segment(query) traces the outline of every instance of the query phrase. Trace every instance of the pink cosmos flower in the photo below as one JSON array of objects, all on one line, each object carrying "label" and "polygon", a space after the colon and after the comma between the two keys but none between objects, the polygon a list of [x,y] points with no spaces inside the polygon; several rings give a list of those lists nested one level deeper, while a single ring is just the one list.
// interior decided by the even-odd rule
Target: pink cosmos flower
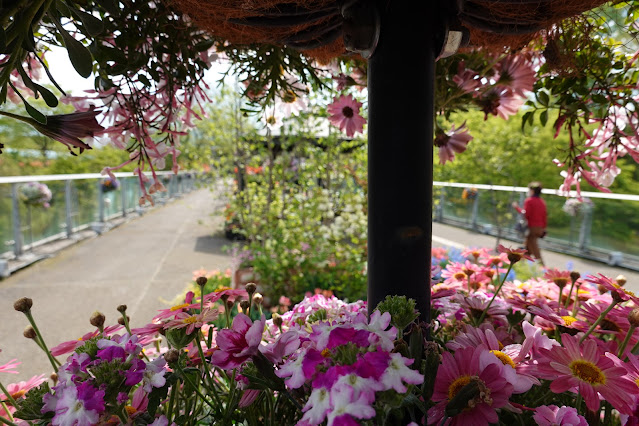
[{"label": "pink cosmos flower", "polygon": [[513,388],[501,374],[501,368],[495,364],[486,365],[485,369],[480,369],[480,355],[487,349],[480,347],[478,348],[466,348],[458,350],[454,356],[448,352],[444,352],[442,356],[442,362],[437,372],[432,400],[437,404],[428,411],[427,419],[429,424],[441,424],[447,405],[464,387],[471,384],[475,386],[478,391],[472,394],[472,399],[465,401],[466,407],[458,406],[460,413],[445,424],[461,426],[469,424],[486,426],[490,423],[497,423],[499,419],[496,410],[508,405]]},{"label": "pink cosmos flower", "polygon": [[576,408],[564,406],[558,407],[554,405],[542,406],[536,408],[533,418],[538,426],[588,426],[588,423],[584,417],[578,414]]},{"label": "pink cosmos flower", "polygon": [[556,346],[550,349],[540,349],[540,354],[548,360],[538,364],[538,371],[552,381],[550,388],[553,393],[562,393],[568,391],[579,393],[584,399],[588,408],[593,411],[598,411],[600,404],[600,396],[608,402],[622,414],[632,414],[633,396],[639,394],[639,388],[627,375],[622,363],[616,356],[610,353],[604,353],[597,347],[597,343],[592,339],[588,339],[580,345],[578,337],[562,334],[561,339],[564,347]]},{"label": "pink cosmos flower", "polygon": [[359,113],[362,103],[357,101],[352,95],[342,95],[331,103],[327,108],[329,115],[329,121],[334,125],[340,128],[340,130],[345,131],[348,137],[352,137],[357,132],[362,133],[364,124],[367,122]]},{"label": "pink cosmos flower", "polygon": [[445,132],[438,128],[433,142],[435,146],[439,148],[439,152],[440,164],[444,164],[448,161],[453,161],[455,157],[455,153],[461,153],[465,151],[467,147],[467,144],[474,138],[470,134],[465,121],[459,128],[455,128],[455,124],[452,124],[450,132]]},{"label": "pink cosmos flower", "polygon": [[213,354],[211,358],[211,363],[216,366],[223,369],[231,369],[239,366],[258,353],[258,347],[262,339],[265,323],[265,319],[264,315],[259,321],[252,322],[250,318],[243,314],[238,314],[233,321],[231,329],[220,330],[217,334],[216,340],[218,348]]}]

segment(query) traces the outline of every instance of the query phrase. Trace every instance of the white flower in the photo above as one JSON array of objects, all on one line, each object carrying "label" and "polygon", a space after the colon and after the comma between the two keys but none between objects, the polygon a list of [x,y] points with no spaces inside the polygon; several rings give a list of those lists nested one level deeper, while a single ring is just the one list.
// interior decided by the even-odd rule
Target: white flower
[{"label": "white flower", "polygon": [[424,379],[420,373],[408,367],[413,361],[412,359],[404,358],[400,353],[392,353],[389,365],[379,380],[384,384],[386,389],[393,389],[400,393],[404,393],[408,390],[402,382],[405,382],[411,384],[422,384]]}]

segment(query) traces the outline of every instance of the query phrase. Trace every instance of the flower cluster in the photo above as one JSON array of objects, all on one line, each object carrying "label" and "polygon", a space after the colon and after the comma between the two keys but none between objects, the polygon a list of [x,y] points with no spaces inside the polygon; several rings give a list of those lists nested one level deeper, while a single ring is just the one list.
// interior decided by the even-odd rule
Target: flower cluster
[{"label": "flower cluster", "polygon": [[19,187],[19,193],[20,199],[27,205],[48,208],[50,207],[50,202],[52,198],[52,192],[46,184],[37,182],[30,182]]},{"label": "flower cluster", "polygon": [[[496,253],[484,248],[470,248],[456,254],[435,248],[431,297],[433,301],[430,323],[419,322],[414,302],[403,297],[387,297],[368,317],[366,301],[350,303],[320,293],[308,296],[289,309],[267,319],[255,284],[247,284],[245,290],[221,288],[198,298],[190,291],[182,304],[160,311],[147,326],[129,330],[125,306],[119,307],[127,333],[119,335],[117,326],[103,327],[104,317],[91,318],[98,330],[72,342],[65,342],[47,353],[57,355],[71,351],[68,361],[59,367],[53,387],[40,376],[23,385],[9,385],[3,394],[11,395],[1,414],[10,421],[37,420],[44,424],[63,425],[119,424],[194,425],[199,421],[254,425],[267,416],[284,425],[427,424],[445,425],[488,424],[586,425],[603,418],[603,424],[633,425],[639,421],[639,297],[624,287],[625,277],[613,279],[600,274],[583,277],[575,271],[548,269],[540,276],[514,280],[512,266],[529,260],[524,250],[501,248]],[[30,318],[31,299],[20,299],[14,306]],[[15,361],[0,367],[0,372],[14,372]],[[195,282],[202,290],[208,282],[202,275]],[[34,330],[32,338],[46,349],[41,337]],[[280,303],[291,304],[285,296]]]}]

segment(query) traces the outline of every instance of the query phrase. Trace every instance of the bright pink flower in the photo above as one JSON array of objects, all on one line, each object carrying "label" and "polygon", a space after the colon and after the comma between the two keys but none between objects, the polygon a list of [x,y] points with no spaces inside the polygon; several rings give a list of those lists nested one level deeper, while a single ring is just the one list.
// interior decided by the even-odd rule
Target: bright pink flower
[{"label": "bright pink flower", "polygon": [[498,252],[506,254],[507,257],[510,263],[515,263],[523,259],[526,259],[530,261],[535,261],[532,257],[527,254],[527,250],[523,249],[507,248],[500,244],[498,247]]},{"label": "bright pink flower", "polygon": [[567,334],[562,334],[561,339],[564,347],[555,346],[549,350],[545,349],[540,349],[541,356],[548,358],[545,362],[539,361],[538,370],[549,379],[553,380],[549,389],[555,393],[562,393],[568,391],[580,394],[584,399],[588,408],[593,411],[598,411],[600,404],[600,395],[621,413],[628,414],[632,413],[633,395],[639,394],[639,388],[626,374],[626,370],[620,360],[614,355],[610,353],[604,353],[597,347],[597,343],[591,338],[580,344],[578,338]]},{"label": "bright pink flower", "polygon": [[612,296],[624,301],[632,300],[635,305],[639,307],[639,297],[634,294],[633,292],[622,287],[610,278],[602,274],[598,274],[599,276],[590,275],[586,277],[585,281],[602,286],[607,290],[611,292]]},{"label": "bright pink flower", "polygon": [[455,124],[452,124],[450,132],[445,132],[438,128],[433,142],[435,146],[439,148],[439,152],[440,164],[444,164],[448,161],[453,161],[455,157],[455,153],[461,153],[465,151],[467,147],[467,144],[474,138],[470,134],[465,122],[459,128],[455,128]]},{"label": "bright pink flower", "polygon": [[329,121],[334,125],[340,128],[340,130],[345,131],[347,136],[351,137],[357,132],[361,133],[366,120],[359,113],[362,103],[357,101],[352,95],[342,95],[331,103],[327,108],[329,115]]},{"label": "bright pink flower", "polygon": [[428,424],[439,424],[444,416],[447,404],[467,385],[474,385],[478,390],[469,401],[464,401],[467,405],[458,407],[460,414],[454,416],[448,425],[487,425],[491,423],[497,423],[499,419],[496,410],[508,405],[513,388],[501,374],[501,368],[495,364],[487,365],[485,369],[480,369],[480,355],[487,350],[480,346],[479,348],[466,348],[458,350],[454,356],[448,352],[443,353],[442,363],[438,368],[432,400],[437,404],[428,411]]},{"label": "bright pink flower", "polygon": [[542,406],[536,408],[533,418],[538,426],[588,426],[588,423],[584,417],[578,414],[576,408],[564,406],[558,407],[554,405]]},{"label": "bright pink flower", "polygon": [[258,321],[252,322],[250,318],[243,314],[238,314],[233,321],[231,329],[225,329],[218,332],[216,340],[218,348],[213,354],[211,358],[211,363],[216,366],[223,369],[231,369],[239,366],[254,356],[258,354],[258,348],[262,339],[262,334],[264,330],[265,320],[264,316]]}]

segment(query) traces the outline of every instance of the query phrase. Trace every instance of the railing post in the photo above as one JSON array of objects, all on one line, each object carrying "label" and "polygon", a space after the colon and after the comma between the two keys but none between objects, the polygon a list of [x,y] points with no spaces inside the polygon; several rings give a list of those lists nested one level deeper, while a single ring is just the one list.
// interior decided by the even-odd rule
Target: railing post
[{"label": "railing post", "polygon": [[65,180],[65,210],[66,228],[66,232],[67,238],[71,238],[73,233],[72,210],[72,193],[71,180]]},{"label": "railing post", "polygon": [[587,203],[583,203],[583,217],[580,231],[579,242],[579,250],[582,252],[587,252],[590,242],[592,222],[592,214],[593,208]]},{"label": "railing post", "polygon": [[126,217],[127,216],[126,207],[126,198],[127,200],[126,193],[126,184],[127,180],[124,178],[120,180],[121,201],[122,207],[122,217]]},{"label": "railing post", "polygon": [[471,226],[473,230],[477,230],[478,226],[477,222],[478,218],[478,212],[479,196],[479,192],[477,191],[475,196],[473,200],[473,203],[471,217]]},{"label": "railing post", "polygon": [[18,188],[18,184],[15,183],[11,185],[12,211],[12,220],[14,239],[14,254],[17,259],[23,252],[23,246],[21,225],[19,205]]},{"label": "railing post", "polygon": [[444,210],[445,198],[445,192],[446,188],[441,186],[441,190],[439,200],[439,204],[436,210],[436,218],[438,222],[443,223]]},{"label": "railing post", "polygon": [[104,197],[104,193],[103,193],[101,181],[98,178],[97,182],[98,190],[98,206],[99,212],[98,219],[100,223],[104,223],[105,221],[105,214]]}]

